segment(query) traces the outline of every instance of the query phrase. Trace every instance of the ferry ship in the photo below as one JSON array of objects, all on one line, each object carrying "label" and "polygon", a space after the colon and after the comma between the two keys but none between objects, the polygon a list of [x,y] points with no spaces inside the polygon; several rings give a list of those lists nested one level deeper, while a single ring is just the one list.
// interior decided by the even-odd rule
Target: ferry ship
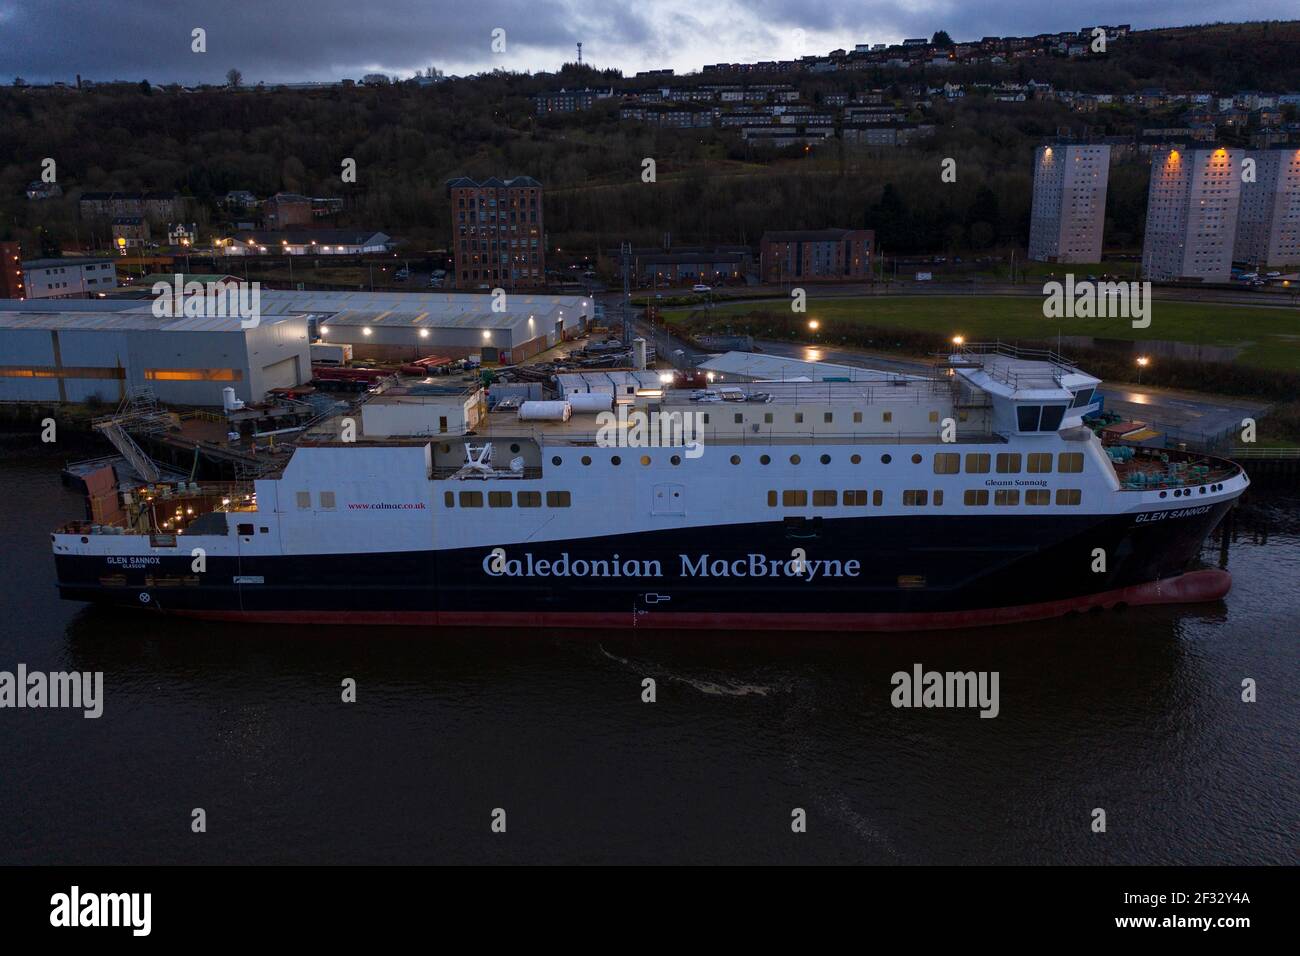
[{"label": "ferry ship", "polygon": [[[1098,410],[1097,380],[1054,353],[970,343],[938,361],[930,376],[875,375],[865,381],[753,382],[675,389],[652,373],[626,373],[626,386],[544,402],[493,401],[477,385],[415,384],[390,389],[311,427],[283,466],[246,484],[189,482],[137,487],[118,494],[96,523],[73,522],[51,535],[62,597],[207,618],[266,622],[818,630],[909,630],[1000,624],[1129,605],[1217,600],[1231,587],[1227,571],[1193,568],[1204,541],[1250,483],[1239,464],[1201,454],[1110,445],[1084,420]],[[653,423],[692,423],[679,432]]]}]

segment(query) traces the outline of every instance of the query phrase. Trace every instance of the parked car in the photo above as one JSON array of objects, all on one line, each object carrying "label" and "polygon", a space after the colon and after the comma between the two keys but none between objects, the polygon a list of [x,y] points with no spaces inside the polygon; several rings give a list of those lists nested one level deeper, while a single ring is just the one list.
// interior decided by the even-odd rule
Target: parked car
[{"label": "parked car", "polygon": [[712,291],[710,286],[702,283],[698,283],[693,286],[692,291],[695,293],[706,293]]}]

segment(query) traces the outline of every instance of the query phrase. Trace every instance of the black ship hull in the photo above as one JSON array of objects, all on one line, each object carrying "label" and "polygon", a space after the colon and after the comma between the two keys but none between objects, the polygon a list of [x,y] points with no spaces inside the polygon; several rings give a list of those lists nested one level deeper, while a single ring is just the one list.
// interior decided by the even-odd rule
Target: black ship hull
[{"label": "black ship hull", "polygon": [[815,519],[695,528],[550,542],[439,551],[226,557],[209,556],[203,573],[193,573],[188,548],[174,556],[166,552],[139,567],[104,557],[55,555],[63,598],[215,618],[274,621],[456,625],[477,623],[558,626],[893,630],[966,626],[1042,618],[1114,604],[1178,603],[1221,598],[1231,583],[1225,571],[1188,573],[1206,538],[1233,503],[1223,502],[1181,510],[1119,515],[916,516]]}]

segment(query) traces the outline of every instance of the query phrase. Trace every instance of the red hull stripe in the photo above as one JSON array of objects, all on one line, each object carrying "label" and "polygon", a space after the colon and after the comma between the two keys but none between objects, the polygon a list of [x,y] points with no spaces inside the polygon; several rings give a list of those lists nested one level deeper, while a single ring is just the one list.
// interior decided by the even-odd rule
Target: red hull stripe
[{"label": "red hull stripe", "polygon": [[171,613],[211,620],[297,624],[316,624],[448,626],[496,626],[554,628],[748,629],[815,631],[900,631],[962,628],[1041,620],[1097,608],[1108,609],[1120,604],[1134,606],[1215,601],[1225,597],[1231,586],[1231,574],[1222,570],[1200,570],[1169,579],[1064,600],[1007,607],[944,612],[888,613],[820,613],[676,612],[649,610],[636,612],[448,611],[420,611],[404,612],[303,610],[285,611],[175,611]]}]

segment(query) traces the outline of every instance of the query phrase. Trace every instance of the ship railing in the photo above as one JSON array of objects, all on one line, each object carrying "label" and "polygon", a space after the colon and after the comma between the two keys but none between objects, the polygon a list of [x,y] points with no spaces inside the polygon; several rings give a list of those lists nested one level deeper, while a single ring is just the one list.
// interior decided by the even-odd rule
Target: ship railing
[{"label": "ship railing", "polygon": [[[955,347],[954,354],[969,360],[970,364],[979,366],[992,378],[1015,389],[1041,387],[1048,383],[1060,387],[1063,375],[1078,373],[1078,367],[1069,359],[1052,349],[1028,348],[996,340],[992,342],[965,343]],[[1031,370],[1018,370],[999,363],[989,363],[982,360],[987,356],[996,356],[1023,361],[1042,362],[1049,366],[1049,371]]]},{"label": "ship railing", "polygon": [[[954,442],[943,442],[937,431],[915,433],[901,432],[843,432],[789,431],[739,432],[718,434],[692,432],[691,441],[697,440],[706,447],[710,444],[763,446],[767,445],[894,444],[1006,443],[1006,437],[986,429],[967,429],[957,428]],[[581,433],[569,432],[560,433],[539,431],[532,434],[542,447],[597,447],[601,445],[596,432]],[[616,447],[632,450],[639,448],[670,447],[665,445],[620,445]],[[683,430],[674,430],[672,434],[675,439],[684,434]],[[647,437],[653,432],[657,437],[661,434],[650,428],[646,428]],[[516,437],[528,437],[526,432]]]}]

